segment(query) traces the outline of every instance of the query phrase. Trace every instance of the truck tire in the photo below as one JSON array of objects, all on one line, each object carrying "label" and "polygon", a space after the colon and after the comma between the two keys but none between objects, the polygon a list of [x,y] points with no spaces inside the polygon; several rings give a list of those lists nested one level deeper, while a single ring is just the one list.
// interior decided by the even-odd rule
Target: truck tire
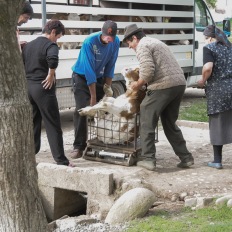
[{"label": "truck tire", "polygon": [[125,84],[123,82],[119,81],[114,81],[116,82],[112,82],[113,97],[115,97],[115,98],[119,96],[124,93],[125,93],[126,89]]}]

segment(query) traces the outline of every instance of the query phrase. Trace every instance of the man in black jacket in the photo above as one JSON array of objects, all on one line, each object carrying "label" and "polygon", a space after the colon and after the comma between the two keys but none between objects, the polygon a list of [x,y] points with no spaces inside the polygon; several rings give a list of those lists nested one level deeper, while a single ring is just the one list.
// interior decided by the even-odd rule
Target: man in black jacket
[{"label": "man in black jacket", "polygon": [[[28,20],[32,18],[33,13],[33,9],[31,5],[30,6],[30,2],[27,1],[23,3],[23,5],[22,9],[20,13],[20,15],[17,22],[17,26],[21,26],[23,24],[28,22]],[[22,48],[24,45],[25,47],[26,42],[24,41],[20,41],[19,31],[18,27],[16,32],[18,40],[18,41],[20,52]]]},{"label": "man in black jacket", "polygon": [[56,41],[65,33],[63,24],[58,20],[50,20],[45,26],[43,31],[44,35],[37,38],[26,45],[23,50],[23,59],[25,67],[28,89],[28,96],[33,108],[34,139],[35,143],[35,153],[39,153],[41,142],[41,123],[43,119],[48,139],[53,157],[57,164],[72,166],[69,162],[64,153],[63,141],[58,104],[55,92],[55,71],[58,65],[58,54],[59,50]]},{"label": "man in black jacket", "polygon": [[17,25],[20,26],[25,23],[27,23],[30,18],[31,18],[33,13],[33,9],[29,2],[27,1],[23,3],[23,5],[22,9],[20,13],[20,15],[18,19]]}]

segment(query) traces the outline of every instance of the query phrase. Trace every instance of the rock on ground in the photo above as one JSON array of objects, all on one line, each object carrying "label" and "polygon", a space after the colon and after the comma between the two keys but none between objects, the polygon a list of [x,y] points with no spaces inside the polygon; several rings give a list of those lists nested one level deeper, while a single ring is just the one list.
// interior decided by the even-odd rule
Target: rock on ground
[{"label": "rock on ground", "polygon": [[123,223],[132,220],[136,218],[143,217],[151,207],[155,201],[156,199],[155,194],[151,191],[147,189],[143,188],[136,188],[130,190],[122,195],[115,203],[110,210],[105,220],[106,223],[113,224]]}]

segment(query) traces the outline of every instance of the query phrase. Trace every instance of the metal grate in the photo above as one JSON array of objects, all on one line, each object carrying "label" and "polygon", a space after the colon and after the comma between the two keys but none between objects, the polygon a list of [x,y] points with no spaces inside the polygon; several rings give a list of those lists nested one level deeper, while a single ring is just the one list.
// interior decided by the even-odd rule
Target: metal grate
[{"label": "metal grate", "polygon": [[[106,114],[102,112],[95,115],[94,119],[87,117],[88,123],[88,136],[87,147],[84,153],[83,158],[90,160],[103,162],[116,164],[128,166],[134,165],[137,161],[138,156],[141,154],[141,147],[139,134],[140,118],[140,114],[135,114],[133,118],[128,120],[111,114]],[[158,128],[156,128],[156,135],[155,142],[159,141],[158,140]]]},{"label": "metal grate", "polygon": [[88,127],[89,137],[89,142],[96,144],[104,144],[104,146],[121,146],[129,148],[133,148],[136,150],[138,146],[139,136],[139,114],[137,114],[131,119],[127,120],[124,118],[118,117],[114,115],[110,114],[97,113],[94,118],[94,122],[89,123]]},{"label": "metal grate", "polygon": [[[132,147],[136,150],[140,145],[139,129],[140,125],[140,115],[135,113],[134,118],[127,120],[123,118],[120,118],[114,115],[110,114],[105,114],[97,113],[94,118],[87,117],[88,122],[88,142],[92,144],[96,144],[96,145],[100,144],[107,147],[117,147],[132,148]],[[155,132],[155,143],[158,142],[158,125]]]}]

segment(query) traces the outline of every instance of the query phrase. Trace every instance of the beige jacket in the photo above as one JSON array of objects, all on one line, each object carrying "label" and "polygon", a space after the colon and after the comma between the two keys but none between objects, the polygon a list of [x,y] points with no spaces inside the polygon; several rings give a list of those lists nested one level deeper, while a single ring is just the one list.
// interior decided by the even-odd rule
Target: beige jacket
[{"label": "beige jacket", "polygon": [[139,62],[139,73],[140,77],[148,83],[148,89],[152,90],[159,89],[164,89],[176,86],[186,85],[186,81],[182,70],[174,56],[167,45],[157,39],[148,37],[143,37],[139,42],[136,51],[136,55]]}]

